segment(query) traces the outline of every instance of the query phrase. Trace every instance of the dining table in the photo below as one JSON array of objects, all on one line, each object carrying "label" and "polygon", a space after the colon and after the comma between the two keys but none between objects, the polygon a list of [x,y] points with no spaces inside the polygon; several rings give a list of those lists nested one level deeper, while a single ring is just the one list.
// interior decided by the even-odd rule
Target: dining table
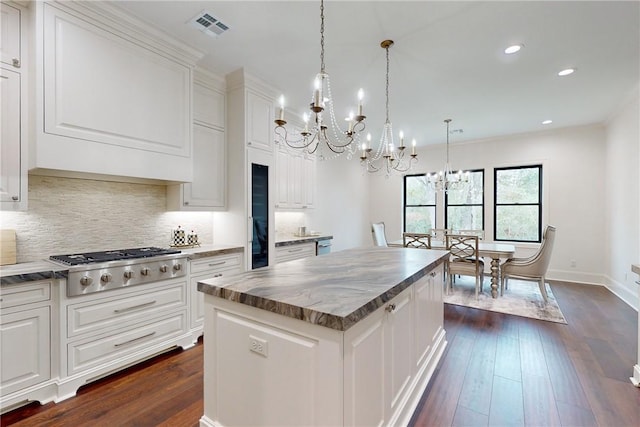
[{"label": "dining table", "polygon": [[[481,257],[486,257],[491,259],[490,267],[491,285],[491,292],[492,298],[497,298],[498,294],[498,287],[501,279],[500,264],[500,259],[512,258],[515,253],[515,245],[506,243],[497,243],[493,242],[479,241],[478,246],[478,255]],[[431,249],[446,249],[446,243],[442,240],[431,239]],[[403,239],[388,242],[388,246],[395,247],[403,247]]]}]

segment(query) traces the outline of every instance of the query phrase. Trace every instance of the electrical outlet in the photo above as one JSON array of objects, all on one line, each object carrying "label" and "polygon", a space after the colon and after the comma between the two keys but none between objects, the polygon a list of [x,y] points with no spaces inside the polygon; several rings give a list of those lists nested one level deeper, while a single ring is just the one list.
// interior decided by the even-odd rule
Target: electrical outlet
[{"label": "electrical outlet", "polygon": [[266,340],[250,335],[249,338],[249,350],[268,358],[268,343]]},{"label": "electrical outlet", "polygon": [[574,259],[573,258],[570,262],[570,266],[575,268],[576,266],[576,260]]}]

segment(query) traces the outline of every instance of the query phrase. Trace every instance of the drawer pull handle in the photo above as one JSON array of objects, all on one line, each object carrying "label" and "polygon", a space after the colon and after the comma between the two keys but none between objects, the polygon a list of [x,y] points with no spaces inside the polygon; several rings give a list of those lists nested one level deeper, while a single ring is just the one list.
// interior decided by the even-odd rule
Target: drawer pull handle
[{"label": "drawer pull handle", "polygon": [[115,309],[114,312],[116,314],[125,312],[129,311],[148,306],[155,304],[158,301],[155,300],[148,302],[129,307],[120,309]]},{"label": "drawer pull handle", "polygon": [[296,249],[292,249],[288,250],[289,253],[298,252],[302,251],[303,249],[304,248],[300,248]]},{"label": "drawer pull handle", "polygon": [[[640,285],[640,280],[635,282],[636,284]],[[1,300],[0,299],[0,301],[1,301]]]},{"label": "drawer pull handle", "polygon": [[211,267],[225,264],[227,262],[225,261],[219,261],[221,262],[217,262],[208,264],[209,267]]},{"label": "drawer pull handle", "polygon": [[222,277],[223,275],[222,273],[218,273],[214,275],[213,278]]},{"label": "drawer pull handle", "polygon": [[156,334],[156,332],[155,331],[139,337],[120,343],[114,344],[114,347],[118,347],[133,343],[134,342],[148,338]]}]

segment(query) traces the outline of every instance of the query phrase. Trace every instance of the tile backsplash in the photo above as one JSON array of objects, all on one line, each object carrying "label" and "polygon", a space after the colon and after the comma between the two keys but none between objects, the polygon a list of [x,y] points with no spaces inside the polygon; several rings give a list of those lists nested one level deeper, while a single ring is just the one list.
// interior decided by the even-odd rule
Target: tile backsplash
[{"label": "tile backsplash", "polygon": [[17,262],[26,262],[47,259],[50,255],[147,246],[169,247],[171,241],[171,230],[179,225],[187,231],[196,231],[202,244],[213,243],[213,212],[166,212],[166,187],[162,185],[139,184],[29,175],[28,212],[0,212],[0,228],[16,229],[17,238]]}]

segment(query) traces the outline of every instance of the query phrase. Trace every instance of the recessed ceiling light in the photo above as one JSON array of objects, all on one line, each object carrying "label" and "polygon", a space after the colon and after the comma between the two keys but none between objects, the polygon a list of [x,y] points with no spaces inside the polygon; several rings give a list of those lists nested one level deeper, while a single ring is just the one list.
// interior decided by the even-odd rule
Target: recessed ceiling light
[{"label": "recessed ceiling light", "polygon": [[567,76],[574,73],[577,70],[573,68],[568,68],[563,70],[562,69],[559,73],[558,71],[558,76]]},{"label": "recessed ceiling light", "polygon": [[551,124],[553,121],[548,119],[543,121],[542,122],[543,125]]},{"label": "recessed ceiling light", "polygon": [[519,51],[520,51],[523,46],[524,45],[518,44],[517,45],[513,45],[506,48],[504,51],[505,54],[513,54]]}]

